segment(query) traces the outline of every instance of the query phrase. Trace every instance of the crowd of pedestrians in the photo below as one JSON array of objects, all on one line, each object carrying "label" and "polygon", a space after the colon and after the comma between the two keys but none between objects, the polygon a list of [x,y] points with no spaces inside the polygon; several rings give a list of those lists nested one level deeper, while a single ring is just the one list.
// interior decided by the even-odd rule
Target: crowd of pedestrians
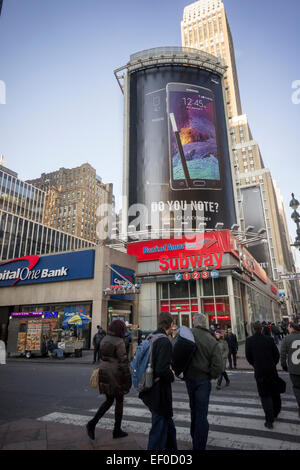
[{"label": "crowd of pedestrians", "polygon": [[[190,407],[191,421],[190,432],[194,450],[205,450],[209,432],[208,413],[209,403],[213,380],[217,380],[216,390],[220,390],[223,378],[227,387],[231,383],[225,368],[228,360],[230,370],[237,367],[238,340],[229,326],[224,336],[218,324],[214,324],[207,328],[207,316],[197,313],[193,318],[193,326],[186,337],[181,336],[181,330],[186,327],[179,328],[173,322],[173,316],[165,311],[158,316],[158,329],[139,345],[147,351],[145,344],[148,340],[149,355],[138,387],[139,397],[151,412],[151,428],[149,433],[148,450],[177,450],[176,429],[173,419],[172,394],[172,384],[175,378],[175,349],[182,348],[182,357],[188,357],[182,375],[176,375],[185,381]],[[281,394],[285,392],[286,382],[279,377],[276,367],[280,360],[283,369],[289,372],[298,407],[298,413],[300,419],[300,325],[292,322],[289,326],[284,322],[276,325],[269,322],[257,322],[251,325],[252,335],[247,332],[245,349],[246,359],[253,367],[258,392],[265,415],[265,428],[272,429],[281,409]],[[130,392],[133,382],[133,363],[135,368],[142,367],[132,360],[131,367],[128,358],[128,339],[126,324],[121,320],[113,320],[106,334],[99,326],[97,334],[102,338],[95,338],[94,345],[100,358],[99,377],[99,391],[107,397],[94,416],[87,424],[87,433],[91,439],[95,439],[95,428],[98,422],[115,401],[115,424],[112,437],[117,438],[128,436],[121,428],[124,395]],[[281,340],[281,353],[278,345]]]}]

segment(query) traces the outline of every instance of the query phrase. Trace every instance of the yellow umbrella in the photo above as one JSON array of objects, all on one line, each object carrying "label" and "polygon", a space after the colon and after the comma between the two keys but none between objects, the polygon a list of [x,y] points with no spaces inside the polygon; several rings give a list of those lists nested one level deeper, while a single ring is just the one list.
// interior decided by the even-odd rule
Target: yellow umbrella
[{"label": "yellow umbrella", "polygon": [[90,317],[87,316],[82,314],[74,314],[66,323],[69,325],[73,325],[82,326],[86,323],[88,323],[91,321]]}]

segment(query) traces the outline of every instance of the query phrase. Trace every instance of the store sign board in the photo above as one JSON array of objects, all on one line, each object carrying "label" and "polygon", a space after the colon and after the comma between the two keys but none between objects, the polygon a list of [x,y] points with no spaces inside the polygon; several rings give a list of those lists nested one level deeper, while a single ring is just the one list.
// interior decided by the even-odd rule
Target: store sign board
[{"label": "store sign board", "polygon": [[[135,271],[132,270],[127,268],[112,264],[111,267],[112,268],[111,273],[111,286],[124,286],[128,283],[135,284]],[[112,295],[111,297],[112,299],[129,300],[133,300],[135,295],[131,294],[121,294],[119,295]]]},{"label": "store sign board", "polygon": [[95,250],[86,250],[84,251],[59,254],[40,257],[36,255],[26,256],[1,263],[0,266],[0,287],[5,287],[17,285],[25,285],[49,282],[65,281],[79,279],[94,278],[94,264]]},{"label": "store sign board", "polygon": [[300,273],[288,273],[280,275],[280,279],[283,280],[296,280],[300,279]]},{"label": "store sign board", "polygon": [[185,237],[169,239],[164,239],[150,240],[139,242],[127,243],[127,253],[136,257],[138,262],[157,260],[164,256],[171,258],[177,258],[181,255],[190,256],[201,254],[207,254],[231,251],[230,236],[230,231],[222,231],[218,232],[200,233]]},{"label": "store sign board", "polygon": [[21,318],[36,317],[40,317],[44,316],[44,318],[57,318],[58,316],[58,312],[15,312],[11,314],[12,319],[13,318]]},{"label": "store sign board", "polygon": [[222,261],[221,257],[225,253],[231,253],[251,275],[256,275],[265,283],[269,282],[265,271],[247,250],[244,246],[239,243],[230,230],[220,230],[222,231],[199,233],[179,238],[150,240],[146,241],[127,243],[127,253],[136,257],[138,262],[160,260],[161,270],[176,269],[178,270],[187,268],[185,258],[190,260],[189,268],[201,268],[210,267],[215,270],[220,269]]},{"label": "store sign board", "polygon": [[202,268],[213,267],[216,269],[220,269],[222,265],[223,253],[212,253],[214,254],[202,255],[191,255],[185,256],[184,254],[180,254],[178,257],[174,257],[170,258],[164,254],[160,259],[159,269],[163,271],[175,269],[187,269],[192,267],[195,268]]}]

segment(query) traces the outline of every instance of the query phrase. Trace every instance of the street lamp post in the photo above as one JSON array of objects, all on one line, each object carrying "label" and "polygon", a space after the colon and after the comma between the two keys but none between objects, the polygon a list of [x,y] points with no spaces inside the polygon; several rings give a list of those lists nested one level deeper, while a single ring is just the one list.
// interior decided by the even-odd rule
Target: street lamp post
[{"label": "street lamp post", "polygon": [[292,245],[290,246],[294,246],[300,249],[300,215],[297,211],[297,210],[299,206],[299,201],[294,197],[294,193],[292,193],[292,199],[289,205],[293,211],[292,216],[291,214],[292,221],[293,219],[297,226],[296,234],[297,232],[296,240],[295,238],[295,243]]}]

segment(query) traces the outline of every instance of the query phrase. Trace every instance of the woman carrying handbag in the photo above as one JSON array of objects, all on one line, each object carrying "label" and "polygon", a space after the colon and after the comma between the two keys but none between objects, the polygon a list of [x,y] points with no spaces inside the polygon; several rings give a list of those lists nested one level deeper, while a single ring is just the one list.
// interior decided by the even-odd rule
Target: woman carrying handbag
[{"label": "woman carrying handbag", "polygon": [[124,395],[130,391],[131,385],[131,375],[124,340],[126,329],[125,323],[121,320],[114,320],[109,326],[107,334],[101,342],[100,349],[99,384],[99,392],[106,395],[106,400],[102,404],[92,419],[86,425],[88,435],[93,441],[95,438],[95,428],[100,419],[109,409],[113,404],[116,399],[115,408],[115,423],[113,433],[113,438],[117,438],[126,437],[128,434],[121,429],[121,424],[123,413],[123,405]]}]

